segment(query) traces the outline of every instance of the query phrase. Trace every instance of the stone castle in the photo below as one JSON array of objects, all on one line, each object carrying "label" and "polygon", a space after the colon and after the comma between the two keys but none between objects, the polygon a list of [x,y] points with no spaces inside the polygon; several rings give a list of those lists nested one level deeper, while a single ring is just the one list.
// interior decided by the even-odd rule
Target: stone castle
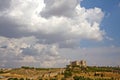
[{"label": "stone castle", "polygon": [[86,65],[86,61],[82,60],[80,61],[76,61],[70,62],[70,65],[73,66],[80,66],[81,68],[81,66],[85,67]]},{"label": "stone castle", "polygon": [[85,60],[82,60],[78,61],[71,61],[69,65],[66,66],[70,68],[76,66],[83,67],[87,67],[86,62]]}]

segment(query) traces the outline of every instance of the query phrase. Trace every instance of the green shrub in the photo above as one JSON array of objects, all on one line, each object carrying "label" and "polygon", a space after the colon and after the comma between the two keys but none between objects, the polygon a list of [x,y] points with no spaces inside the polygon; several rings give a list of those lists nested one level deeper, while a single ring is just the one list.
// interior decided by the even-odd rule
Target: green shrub
[{"label": "green shrub", "polygon": [[70,71],[65,71],[64,73],[64,77],[67,78],[72,76],[72,72]]},{"label": "green shrub", "polygon": [[74,76],[73,79],[76,80],[92,80],[94,79],[86,78],[83,76]]},{"label": "green shrub", "polygon": [[52,78],[49,80],[59,80],[56,78]]},{"label": "green shrub", "polygon": [[10,78],[7,80],[18,80],[18,78]]},{"label": "green shrub", "polygon": [[24,78],[20,78],[19,80],[24,80]]}]

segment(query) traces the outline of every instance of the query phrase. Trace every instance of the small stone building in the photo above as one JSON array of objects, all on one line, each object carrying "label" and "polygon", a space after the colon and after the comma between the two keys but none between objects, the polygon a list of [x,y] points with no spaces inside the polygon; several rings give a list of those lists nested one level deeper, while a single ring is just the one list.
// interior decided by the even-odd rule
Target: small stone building
[{"label": "small stone building", "polygon": [[70,62],[69,68],[71,65],[71,67],[74,66],[86,67],[87,65],[86,66],[86,61],[82,60],[80,61],[74,61]]}]

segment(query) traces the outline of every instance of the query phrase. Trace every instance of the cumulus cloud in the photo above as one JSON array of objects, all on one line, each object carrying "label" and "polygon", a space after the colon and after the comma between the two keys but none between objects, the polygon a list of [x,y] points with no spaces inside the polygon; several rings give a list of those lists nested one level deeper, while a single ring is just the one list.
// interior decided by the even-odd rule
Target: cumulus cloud
[{"label": "cumulus cloud", "polygon": [[[66,5],[64,4],[68,1],[64,0],[58,1],[55,0],[51,1],[44,0],[38,1],[40,0],[32,1],[28,0],[20,1],[13,0],[11,3],[10,9],[8,9],[6,14],[3,14],[2,17],[6,19],[5,20],[1,20],[1,25],[3,25],[1,30],[2,31],[1,34],[5,34],[1,36],[10,36],[12,35],[12,37],[19,36],[33,35],[41,39],[41,36],[47,44],[48,43],[56,43],[56,42],[60,44],[60,43],[64,43],[70,40],[72,41],[76,40],[78,41],[82,39],[86,39],[101,40],[103,39],[104,32],[102,30],[101,31],[99,26],[102,19],[104,15],[100,8],[86,9],[84,7],[80,7],[77,2],[76,0],[72,0],[68,2],[70,3]],[[44,15],[49,15],[53,16],[52,17],[48,19],[41,15],[40,13],[44,13]],[[50,8],[49,6],[53,4],[57,6],[58,4],[58,7],[55,7],[53,6],[52,10],[48,9]],[[53,12],[57,12],[59,13],[52,14],[51,15],[49,11],[47,13],[46,10],[47,9],[49,10]],[[12,22],[10,20],[9,25],[9,26],[4,23],[8,21],[7,20],[7,19],[11,20],[12,18]],[[68,15],[72,15],[71,11],[72,12],[75,13],[73,17],[65,17]],[[4,33],[5,29],[10,29],[8,30],[10,34]],[[55,10],[63,9],[62,10],[64,11],[53,11],[56,9],[54,8],[59,8]],[[67,14],[61,13],[59,12],[63,12],[66,11]],[[67,11],[66,9],[65,11],[63,7],[67,7]],[[12,34],[12,31],[13,32],[17,34]],[[71,5],[73,3],[76,5]],[[15,23],[13,24],[11,24],[13,22]],[[4,28],[3,26],[7,26]],[[61,16],[58,15],[60,14]]]},{"label": "cumulus cloud", "polygon": [[[13,38],[12,39],[10,38],[2,37],[1,35],[0,40],[0,64],[5,66],[4,67],[10,67],[8,66],[12,65],[16,64],[17,65],[13,67],[19,67],[23,65],[29,66],[42,67],[60,67],[61,63],[63,65],[69,61],[63,58],[59,55],[57,50],[57,46],[53,45],[44,45],[37,43],[38,40],[34,37],[30,36],[32,37],[25,37],[17,39]],[[48,63],[52,65],[50,65],[46,64]],[[1,67],[3,67],[3,66],[0,66]]]},{"label": "cumulus cloud", "polygon": [[44,0],[45,6],[44,8],[40,14],[44,17],[48,18],[54,16],[58,16],[58,17],[62,16],[67,17],[71,17],[75,15],[75,7],[76,7],[78,3],[77,0],[68,0],[70,1],[64,0],[50,0],[52,1],[48,0]]},{"label": "cumulus cloud", "polygon": [[0,1],[0,11],[3,11],[11,6],[10,5],[11,0],[2,0],[4,1]]},{"label": "cumulus cloud", "polygon": [[[25,64],[29,64],[29,62],[26,62],[26,59],[29,59],[30,63],[32,60],[34,64],[36,61],[40,61],[42,66],[43,61],[45,63],[43,64],[51,63],[55,63],[53,64],[54,66],[57,62],[62,62],[61,59],[60,54],[57,50],[57,49],[64,48],[68,48],[79,47],[79,44],[81,40],[85,39],[99,41],[103,40],[105,32],[104,31],[100,29],[100,24],[104,16],[104,15],[103,11],[99,8],[94,7],[96,8],[87,9],[83,7],[81,7],[78,0],[68,0],[70,1],[64,0],[8,0],[10,1],[4,0],[6,1],[2,3],[6,5],[0,5],[0,35],[2,39],[0,39],[1,43],[0,42],[1,50],[1,54],[3,55],[2,51],[6,54],[5,58],[10,58],[10,60],[6,60],[2,58],[0,59],[5,60],[5,62],[12,61],[15,59],[13,57],[19,57],[22,65],[22,61],[27,63]],[[11,57],[6,55],[13,55]]]}]

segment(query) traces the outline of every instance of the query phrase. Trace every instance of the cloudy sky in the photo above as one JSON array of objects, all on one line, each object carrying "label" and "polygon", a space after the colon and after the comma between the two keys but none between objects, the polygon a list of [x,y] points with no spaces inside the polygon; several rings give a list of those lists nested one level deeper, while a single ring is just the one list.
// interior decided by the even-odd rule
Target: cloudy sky
[{"label": "cloudy sky", "polygon": [[107,66],[115,66],[120,65],[120,31],[119,33],[120,27],[120,0],[0,0],[0,67],[19,67],[23,66],[46,67],[66,67],[64,66],[70,62],[68,61],[79,60],[86,60],[88,65]]}]

